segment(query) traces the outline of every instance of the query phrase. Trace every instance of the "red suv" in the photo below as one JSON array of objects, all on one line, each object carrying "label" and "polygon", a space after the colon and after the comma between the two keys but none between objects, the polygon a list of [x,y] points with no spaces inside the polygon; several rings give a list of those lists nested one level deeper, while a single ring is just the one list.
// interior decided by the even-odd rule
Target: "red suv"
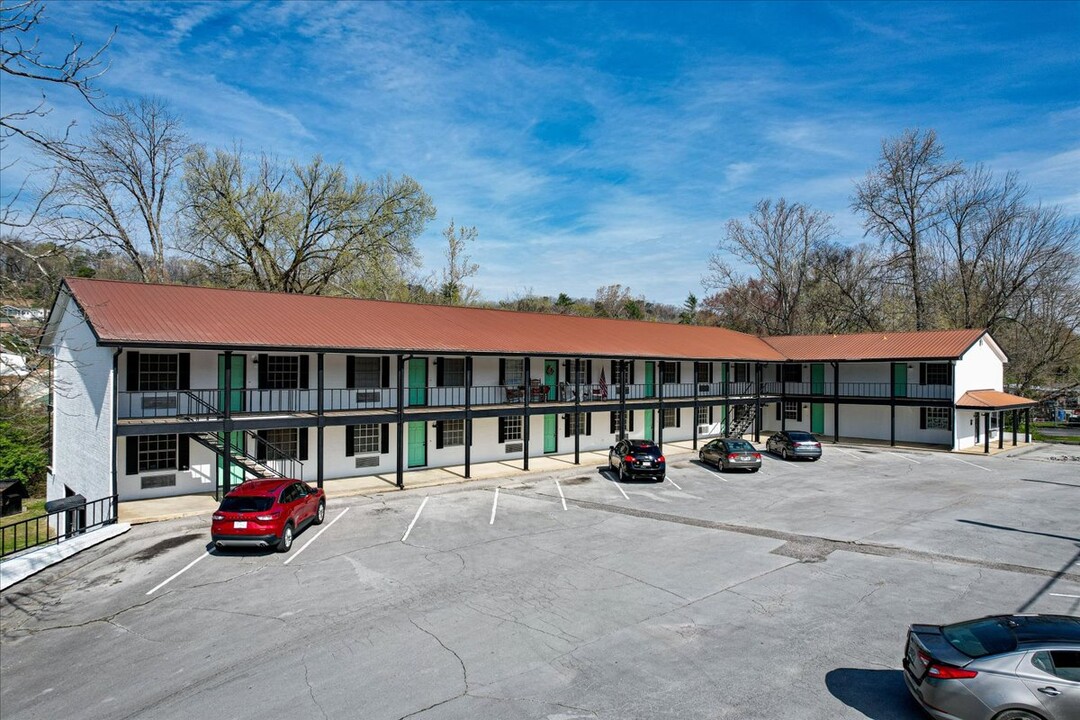
[{"label": "red suv", "polygon": [[310,524],[321,524],[325,517],[325,496],[322,488],[313,488],[301,481],[293,479],[269,479],[244,482],[229,492],[212,518],[212,539],[216,547],[223,548],[227,546],[276,547],[279,552],[287,552],[291,547],[295,534]]}]

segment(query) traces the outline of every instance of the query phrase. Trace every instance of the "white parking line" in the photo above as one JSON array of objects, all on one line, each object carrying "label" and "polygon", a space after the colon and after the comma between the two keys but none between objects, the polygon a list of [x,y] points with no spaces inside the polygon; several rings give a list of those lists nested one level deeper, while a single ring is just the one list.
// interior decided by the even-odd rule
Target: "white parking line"
[{"label": "white parking line", "polygon": [[564,495],[560,484],[558,480],[554,480],[559,493],[561,499],[563,510],[566,511],[567,509],[566,500]]},{"label": "white parking line", "polygon": [[667,481],[673,485],[676,489],[681,490],[683,489],[677,484],[669,477],[666,477]]},{"label": "white parking line", "polygon": [[208,551],[197,558],[180,570],[153,588],[145,594],[149,596],[185,572],[197,563],[211,554],[212,552]]},{"label": "white parking line", "polygon": [[426,504],[430,498],[426,496],[418,509],[413,519],[409,525],[401,540],[402,543],[407,539]]},{"label": "white parking line", "polygon": [[613,482],[613,483],[618,490],[623,494],[624,498],[629,499],[628,495],[625,492],[622,488],[620,484],[616,481],[617,482]]},{"label": "white parking line", "polygon": [[841,449],[841,448],[834,447],[830,450],[845,454],[855,458],[860,461],[865,461],[865,458],[860,455],[860,454]]},{"label": "white parking line", "polygon": [[959,458],[953,457],[953,459],[957,461],[980,469],[987,472],[992,472],[989,468],[984,467],[974,463],[969,462],[965,460]]},{"label": "white parking line", "polygon": [[289,556],[290,557],[282,564],[287,565],[301,553],[319,537],[324,532],[328,529],[350,509],[346,508],[329,523],[322,528],[300,548]]},{"label": "white parking line", "polygon": [[499,488],[496,488],[495,491],[492,509],[490,518],[489,525],[493,525],[495,519],[498,499]]},{"label": "white parking line", "polygon": [[916,464],[921,464],[921,461],[915,459],[906,455],[895,452],[890,451],[886,451],[886,453],[903,459],[912,462]]},{"label": "white parking line", "polygon": [[715,471],[711,468],[703,464],[701,465],[711,474],[712,474],[719,479],[724,482],[728,482],[728,480],[720,475],[717,471]]},{"label": "white parking line", "polygon": [[1049,593],[1049,595],[1057,597],[1072,598],[1076,598],[1080,599],[1080,595],[1069,594],[1055,593]]}]

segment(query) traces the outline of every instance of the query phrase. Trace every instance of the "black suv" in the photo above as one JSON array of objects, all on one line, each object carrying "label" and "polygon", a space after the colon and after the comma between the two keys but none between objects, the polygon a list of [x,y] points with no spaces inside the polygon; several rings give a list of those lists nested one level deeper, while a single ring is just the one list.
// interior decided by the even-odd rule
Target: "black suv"
[{"label": "black suv", "polygon": [[626,439],[609,448],[609,468],[613,471],[617,471],[621,482],[628,478],[647,477],[659,482],[664,482],[666,470],[666,461],[659,447],[651,441]]}]

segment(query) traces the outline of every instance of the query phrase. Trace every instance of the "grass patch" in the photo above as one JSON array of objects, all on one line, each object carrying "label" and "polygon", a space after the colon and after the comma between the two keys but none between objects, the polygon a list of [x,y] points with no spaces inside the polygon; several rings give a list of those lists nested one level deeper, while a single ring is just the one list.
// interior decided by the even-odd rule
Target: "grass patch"
[{"label": "grass patch", "polygon": [[39,542],[55,537],[45,520],[25,525],[17,525],[22,521],[45,515],[45,498],[33,498],[24,502],[24,511],[18,514],[4,517],[0,522],[0,540],[2,540],[2,552],[5,554],[35,545]]},{"label": "grass patch", "polygon": [[[1036,422],[1032,424],[1032,439],[1038,442],[1042,442],[1075,445],[1080,445],[1080,426],[1056,422]],[[1065,430],[1067,434],[1048,433],[1043,431],[1046,429],[1059,430]]]}]

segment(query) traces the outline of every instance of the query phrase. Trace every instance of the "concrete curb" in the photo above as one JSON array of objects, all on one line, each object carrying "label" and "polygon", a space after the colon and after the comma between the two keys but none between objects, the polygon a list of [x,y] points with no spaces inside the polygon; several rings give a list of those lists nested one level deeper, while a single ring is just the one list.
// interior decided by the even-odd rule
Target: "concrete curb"
[{"label": "concrete curb", "polygon": [[27,578],[84,550],[126,533],[131,527],[128,523],[109,525],[55,545],[36,549],[0,562],[0,591],[5,590]]}]

